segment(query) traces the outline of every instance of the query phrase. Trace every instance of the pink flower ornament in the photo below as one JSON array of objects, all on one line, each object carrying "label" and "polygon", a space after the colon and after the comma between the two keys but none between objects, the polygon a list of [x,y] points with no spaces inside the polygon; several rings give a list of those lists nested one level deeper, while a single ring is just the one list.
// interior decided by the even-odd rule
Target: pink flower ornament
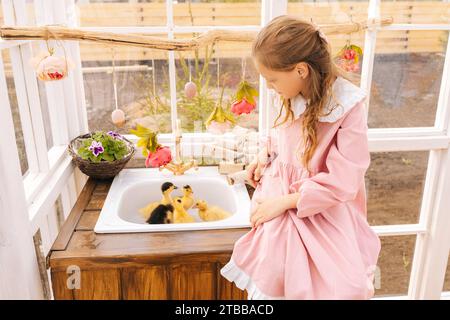
[{"label": "pink flower ornament", "polygon": [[30,63],[35,70],[38,78],[43,81],[52,81],[64,79],[68,74],[69,69],[73,68],[73,64],[70,60],[63,57],[53,55],[53,53],[49,52],[44,52],[35,57],[30,60]]},{"label": "pink flower ornament", "polygon": [[147,168],[150,167],[159,167],[167,164],[171,162],[172,161],[172,157],[171,152],[169,147],[165,146],[161,146],[157,148],[155,152],[149,152],[145,164]]},{"label": "pink flower ornament", "polygon": [[231,110],[235,115],[240,115],[244,113],[247,114],[251,113],[254,109],[255,109],[256,105],[251,103],[244,98],[242,100],[238,100],[232,103]]},{"label": "pink flower ornament", "polygon": [[233,124],[229,121],[220,122],[216,121],[212,120],[207,128],[208,132],[212,133],[213,134],[219,134],[217,135],[223,134],[230,130],[231,130]]}]

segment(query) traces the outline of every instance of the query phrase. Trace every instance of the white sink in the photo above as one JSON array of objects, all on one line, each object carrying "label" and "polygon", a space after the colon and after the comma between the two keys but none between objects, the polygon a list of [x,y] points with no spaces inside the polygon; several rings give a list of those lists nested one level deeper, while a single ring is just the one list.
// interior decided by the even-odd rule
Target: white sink
[{"label": "white sink", "polygon": [[[95,233],[115,233],[148,232],[190,230],[220,229],[249,227],[250,200],[245,184],[228,185],[225,176],[219,174],[217,166],[199,167],[198,171],[191,169],[179,177],[166,170],[160,172],[157,168],[123,169],[114,179],[94,229]],[[205,222],[198,217],[196,208],[188,211],[197,221],[193,223],[165,224],[147,224],[138,212],[139,208],[145,207],[148,203],[161,200],[161,184],[169,180],[179,188],[172,193],[173,197],[182,195],[182,187],[189,184],[193,190],[193,198],[205,200],[210,205],[218,206],[232,213],[231,217],[219,221]]]}]

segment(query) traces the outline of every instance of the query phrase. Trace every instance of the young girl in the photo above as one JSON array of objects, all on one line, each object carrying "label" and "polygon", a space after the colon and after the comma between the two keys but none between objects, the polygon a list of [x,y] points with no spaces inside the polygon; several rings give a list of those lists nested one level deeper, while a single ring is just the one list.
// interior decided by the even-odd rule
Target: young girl
[{"label": "young girl", "polygon": [[[276,91],[282,101],[269,144],[262,150],[263,155],[276,153],[275,159],[264,167],[257,159],[249,166],[248,175],[257,185],[252,199],[251,230],[236,242],[230,261],[221,269],[221,274],[239,288],[247,291],[249,299],[368,299],[374,295],[373,279],[380,248],[380,240],[367,223],[365,182],[364,177],[370,162],[370,154],[368,150],[367,127],[364,99],[366,92],[344,78],[333,62],[328,42],[320,30],[310,23],[283,16],[274,19],[259,33],[253,45],[253,55],[256,67],[267,82],[268,87]],[[260,179],[257,173],[261,168],[263,173]]]}]

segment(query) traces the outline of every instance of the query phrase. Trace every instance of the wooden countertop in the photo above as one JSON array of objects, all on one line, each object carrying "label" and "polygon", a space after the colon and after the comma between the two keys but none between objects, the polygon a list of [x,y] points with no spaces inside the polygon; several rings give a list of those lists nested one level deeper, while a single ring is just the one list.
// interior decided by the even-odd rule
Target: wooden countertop
[{"label": "wooden countertop", "polygon": [[[109,267],[113,265],[132,265],[175,262],[190,259],[196,260],[196,256],[209,256],[213,259],[229,258],[235,242],[251,228],[166,232],[107,234],[96,234],[93,230],[113,179],[102,181],[89,178],[68,218],[62,227],[57,238],[54,243],[47,259],[47,265],[53,269],[65,269],[69,264],[81,265],[85,268]],[[253,194],[254,188],[247,186],[250,196]]]}]

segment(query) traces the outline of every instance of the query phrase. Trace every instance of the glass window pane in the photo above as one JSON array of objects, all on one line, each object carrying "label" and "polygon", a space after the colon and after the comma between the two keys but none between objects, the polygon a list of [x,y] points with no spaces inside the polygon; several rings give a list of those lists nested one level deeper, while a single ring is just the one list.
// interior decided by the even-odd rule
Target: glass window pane
[{"label": "glass window pane", "polygon": [[166,25],[166,5],[164,0],[125,1],[115,0],[116,1],[96,0],[85,1],[77,0],[76,3],[77,15],[79,18],[79,25],[82,27],[105,27],[142,26],[162,26]]},{"label": "glass window pane", "polygon": [[233,25],[260,25],[261,0],[247,0],[243,1],[235,0],[208,0],[192,1],[191,0],[174,2],[174,24],[182,26],[200,26]]},{"label": "glass window pane", "polygon": [[[114,50],[118,103],[118,108],[124,110],[127,120],[124,126],[115,130],[121,133],[126,134],[138,123],[161,133],[166,133],[171,131],[170,118],[170,102],[167,51],[134,47],[116,46]],[[91,131],[96,130],[110,130],[115,128],[111,120],[111,114],[115,108],[112,66],[113,50],[109,47],[88,43],[81,43],[80,47],[89,127]]]},{"label": "glass window pane", "polygon": [[49,110],[47,96],[45,85],[43,82],[38,80],[38,88],[40,99],[41,105],[41,109],[44,126],[44,132],[45,130],[47,149],[49,150],[54,146],[53,139]]},{"label": "glass window pane", "polygon": [[23,133],[21,120],[20,116],[18,103],[11,62],[9,51],[5,49],[1,51],[4,66],[9,98],[11,109],[15,130],[16,143],[18,151],[20,162],[21,172],[24,177],[28,171],[29,166],[27,156]]},{"label": "glass window pane", "polygon": [[398,295],[407,295],[408,291],[412,262],[413,261],[416,236],[412,235],[406,236],[393,236],[381,237],[381,250],[377,265],[378,267],[375,276],[375,297]]},{"label": "glass window pane", "polygon": [[382,16],[392,16],[395,23],[413,23],[417,24],[432,23],[444,24],[450,22],[450,2],[439,0],[416,1],[406,0],[398,0],[392,1],[382,0],[380,11]]},{"label": "glass window pane", "polygon": [[27,1],[26,2],[26,20],[27,18],[26,25],[27,25],[33,26],[31,25],[36,25],[36,21],[35,6],[34,0],[29,0]]},{"label": "glass window pane", "polygon": [[[46,137],[47,149],[49,150],[53,145],[53,138],[52,134],[50,117],[48,105],[47,94],[45,84],[46,83],[36,78],[40,100],[41,109],[44,126],[44,129]],[[41,52],[45,52],[47,49],[45,42],[39,41],[35,41],[31,43],[32,51],[32,56],[38,56]]]},{"label": "glass window pane", "polygon": [[438,99],[441,82],[448,35],[448,31],[412,31],[383,31],[378,33],[373,71],[368,123],[369,127],[375,128],[388,127],[417,127],[434,126]]},{"label": "glass window pane", "polygon": [[413,224],[418,223],[428,162],[429,151],[415,151],[411,152],[387,152],[371,153],[371,163],[366,175],[366,192],[368,196],[367,208],[368,214],[368,220],[370,225],[402,224]]},{"label": "glass window pane", "polygon": [[[300,19],[309,21],[311,20],[316,24],[348,23],[353,21],[358,22],[367,19],[368,1],[365,0],[356,2],[352,1],[334,1],[336,0],[318,2],[306,0],[289,0],[287,10],[288,14]],[[348,43],[359,46],[364,51],[365,32],[357,32],[359,33],[347,34],[326,35],[331,44],[332,55],[336,56],[341,49]],[[353,73],[352,82],[359,86],[362,60],[361,58],[359,72]]]},{"label": "glass window pane", "polygon": [[298,0],[288,0],[288,14],[293,15],[299,18],[307,20],[313,19],[316,24],[343,23],[353,21],[367,20],[368,6],[369,1],[350,1],[334,0],[326,1]]},{"label": "glass window pane", "polygon": [[[220,100],[220,94],[223,87],[222,107],[229,113],[239,84],[243,76],[255,89],[259,89],[259,76],[249,55],[251,43],[229,43],[219,43],[212,46],[201,48],[196,52],[176,52],[177,91],[177,110],[184,131],[191,132],[206,131],[204,123]],[[251,129],[258,130],[258,107],[252,113],[235,116],[236,125]],[[184,93],[184,86],[190,79],[197,85],[197,95],[190,100]],[[189,37],[192,35],[178,35],[177,38]],[[245,67],[245,75],[242,68]]]},{"label": "glass window pane", "polygon": [[[35,7],[34,0],[27,0],[26,3],[26,24],[24,25],[34,25],[36,24],[35,17]],[[0,6],[0,25],[3,25],[4,23],[4,19],[3,8],[4,7]]]}]

